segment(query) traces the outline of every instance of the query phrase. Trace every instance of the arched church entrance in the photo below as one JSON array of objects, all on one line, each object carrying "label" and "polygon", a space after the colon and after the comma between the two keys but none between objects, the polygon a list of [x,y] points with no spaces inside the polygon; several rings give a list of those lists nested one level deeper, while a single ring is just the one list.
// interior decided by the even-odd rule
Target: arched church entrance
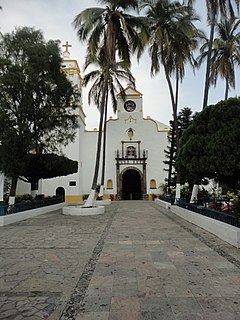
[{"label": "arched church entrance", "polygon": [[126,170],[122,173],[122,197],[120,197],[124,200],[138,200],[142,199],[142,193],[143,195],[142,186],[142,176],[140,171],[131,168]]}]

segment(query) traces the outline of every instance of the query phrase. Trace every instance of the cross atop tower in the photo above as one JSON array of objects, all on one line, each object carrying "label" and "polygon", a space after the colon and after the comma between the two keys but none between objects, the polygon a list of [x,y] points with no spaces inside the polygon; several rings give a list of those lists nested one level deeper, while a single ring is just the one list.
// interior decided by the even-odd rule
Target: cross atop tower
[{"label": "cross atop tower", "polygon": [[70,52],[68,50],[69,47],[71,47],[73,46],[69,44],[67,40],[65,45],[62,45],[62,47],[66,47],[66,50],[63,52],[66,52],[70,54]]}]

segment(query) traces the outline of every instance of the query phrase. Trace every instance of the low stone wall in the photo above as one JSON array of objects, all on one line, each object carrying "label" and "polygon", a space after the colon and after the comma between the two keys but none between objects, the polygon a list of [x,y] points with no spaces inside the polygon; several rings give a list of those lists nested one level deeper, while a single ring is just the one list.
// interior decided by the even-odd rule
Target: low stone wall
[{"label": "low stone wall", "polygon": [[155,202],[156,203],[160,206],[166,209],[171,209],[171,203],[169,203],[159,199],[156,199],[154,200]]},{"label": "low stone wall", "polygon": [[175,205],[171,205],[168,203],[157,199],[158,201],[154,200],[157,204],[163,207],[172,210],[170,211],[191,223],[196,225],[215,235],[221,239],[238,248],[240,248],[240,228],[231,225],[205,216],[180,207]]},{"label": "low stone wall", "polygon": [[15,213],[7,215],[1,216],[0,217],[0,227],[6,225],[31,218],[39,215],[43,214],[60,209],[69,204],[65,202],[63,202],[61,203],[56,204],[29,210]]}]

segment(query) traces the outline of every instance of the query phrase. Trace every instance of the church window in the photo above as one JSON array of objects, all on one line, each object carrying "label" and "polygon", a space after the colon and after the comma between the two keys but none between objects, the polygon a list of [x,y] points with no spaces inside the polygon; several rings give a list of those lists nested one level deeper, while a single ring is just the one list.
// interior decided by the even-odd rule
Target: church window
[{"label": "church window", "polygon": [[111,179],[108,179],[107,182],[107,189],[113,189],[113,183]]},{"label": "church window", "polygon": [[156,183],[155,179],[151,179],[150,182],[150,189],[156,189]]},{"label": "church window", "polygon": [[69,186],[76,186],[76,181],[69,181]]},{"label": "church window", "polygon": [[136,157],[136,148],[133,146],[128,146],[127,149],[127,155],[126,153],[127,157]]}]

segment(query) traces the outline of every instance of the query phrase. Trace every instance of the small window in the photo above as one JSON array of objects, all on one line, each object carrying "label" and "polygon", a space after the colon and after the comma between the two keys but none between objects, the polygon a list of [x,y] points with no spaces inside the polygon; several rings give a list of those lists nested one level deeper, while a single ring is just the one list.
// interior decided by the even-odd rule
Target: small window
[{"label": "small window", "polygon": [[156,189],[156,183],[155,179],[151,179],[150,182],[150,189]]},{"label": "small window", "polygon": [[107,189],[113,189],[113,183],[111,179],[107,180]]},{"label": "small window", "polygon": [[76,186],[76,181],[69,181],[69,186]]}]

